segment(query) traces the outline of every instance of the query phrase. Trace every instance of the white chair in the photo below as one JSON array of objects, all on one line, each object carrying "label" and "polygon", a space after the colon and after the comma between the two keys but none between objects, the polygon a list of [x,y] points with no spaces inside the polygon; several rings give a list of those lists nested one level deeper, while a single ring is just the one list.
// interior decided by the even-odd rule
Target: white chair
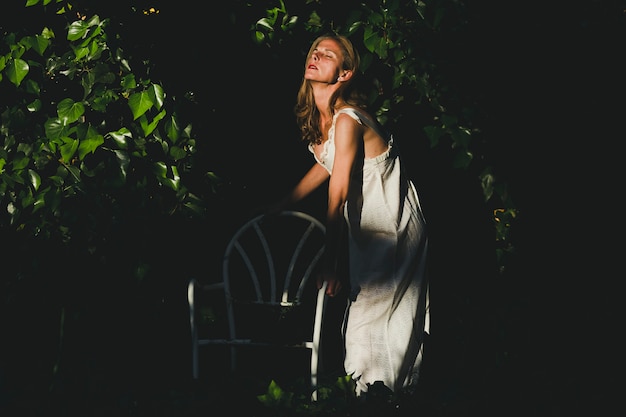
[{"label": "white chair", "polygon": [[[199,347],[210,345],[224,345],[229,347],[230,369],[234,372],[237,368],[237,352],[240,348],[263,347],[302,348],[310,350],[310,381],[313,401],[317,400],[317,388],[320,363],[320,345],[322,333],[322,320],[327,301],[325,286],[318,290],[312,275],[323,253],[325,228],[321,222],[309,214],[297,211],[285,211],[275,215],[254,217],[238,228],[227,244],[223,257],[220,282],[202,283],[195,278],[190,280],[188,286],[188,296],[192,354],[192,371],[194,380],[199,378]],[[224,336],[220,337],[217,333],[200,335],[199,311],[199,290],[224,292],[225,312],[222,317],[227,323]],[[281,327],[280,320],[291,315],[293,328]],[[297,340],[295,328],[299,330],[306,327],[307,331]],[[218,321],[220,313],[214,313]]]}]

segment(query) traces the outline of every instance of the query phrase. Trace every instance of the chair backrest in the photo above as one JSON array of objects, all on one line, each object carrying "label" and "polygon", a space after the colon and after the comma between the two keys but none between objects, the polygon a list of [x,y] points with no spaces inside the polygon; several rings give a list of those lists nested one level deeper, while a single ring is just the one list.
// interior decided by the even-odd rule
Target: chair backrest
[{"label": "chair backrest", "polygon": [[[225,249],[222,266],[222,271],[231,340],[248,336],[252,333],[252,338],[287,342],[285,334],[254,334],[254,330],[267,329],[259,325],[259,321],[270,321],[281,318],[284,326],[288,326],[290,321],[300,323],[296,328],[312,330],[315,317],[318,312],[314,306],[317,301],[315,283],[310,279],[323,253],[325,228],[320,221],[308,214],[296,211],[284,211],[278,214],[268,216],[262,215],[256,216],[245,223],[234,233]],[[263,306],[263,310],[254,309],[255,321],[249,315],[238,319],[235,304],[247,315],[245,304],[256,307]],[[293,330],[289,334],[293,340],[311,337],[306,335],[298,335]],[[246,329],[242,326],[246,323],[250,326]]]},{"label": "chair backrest", "polygon": [[[310,381],[313,401],[317,399],[317,387],[323,317],[328,298],[325,294],[326,282],[318,290],[314,276],[325,246],[325,226],[312,215],[297,211],[284,211],[275,215],[259,215],[246,222],[235,231],[227,245],[223,257],[221,281],[202,285],[194,278],[189,279],[187,297],[188,297],[192,347],[192,368],[194,380],[199,378],[199,347],[209,345],[224,345],[230,347],[231,370],[235,371],[237,367],[237,349],[244,346],[269,346],[305,348],[310,350]],[[200,310],[197,288],[211,293],[223,290],[227,319],[227,337],[222,336],[221,331],[200,332],[197,314]]]}]

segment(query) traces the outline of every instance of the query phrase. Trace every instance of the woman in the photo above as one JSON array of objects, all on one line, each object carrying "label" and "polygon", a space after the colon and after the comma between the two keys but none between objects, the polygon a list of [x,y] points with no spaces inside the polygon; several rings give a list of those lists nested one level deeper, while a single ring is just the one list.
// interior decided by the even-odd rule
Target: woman
[{"label": "woman", "polygon": [[[429,331],[429,315],[426,273],[427,238],[424,218],[415,188],[403,171],[396,146],[391,135],[386,134],[366,110],[364,103],[352,87],[359,70],[359,55],[348,38],[331,34],[316,38],[307,55],[302,83],[298,93],[295,112],[302,135],[316,162],[275,210],[285,207],[302,199],[328,180],[328,200],[326,222],[326,247],[322,270],[317,282],[318,288],[326,281],[328,296],[336,296],[345,285],[349,284],[349,300],[343,325],[345,349],[344,368],[356,383],[356,396],[362,396],[374,382],[381,381],[392,391],[413,388],[417,382],[422,359],[424,334]],[[341,275],[341,261],[347,261],[349,278]],[[343,259],[345,252],[342,247],[348,244],[348,260]]]}]

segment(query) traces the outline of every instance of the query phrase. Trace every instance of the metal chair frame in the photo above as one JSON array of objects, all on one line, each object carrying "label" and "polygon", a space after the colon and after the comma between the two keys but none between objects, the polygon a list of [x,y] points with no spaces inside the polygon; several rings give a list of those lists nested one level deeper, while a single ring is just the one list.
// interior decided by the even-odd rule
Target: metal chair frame
[{"label": "metal chair frame", "polygon": [[[277,276],[276,255],[268,242],[268,235],[282,231],[264,228],[266,218],[263,214],[252,218],[239,227],[228,242],[224,252],[222,266],[222,278],[220,282],[209,284],[201,284],[194,278],[188,282],[188,292],[189,316],[191,330],[192,364],[192,374],[194,379],[199,379],[199,347],[209,345],[224,345],[230,347],[230,367],[233,372],[237,368],[236,349],[243,346],[285,346],[285,344],[271,341],[257,341],[247,338],[242,338],[238,335],[235,311],[237,301],[232,290],[237,278],[231,276],[231,263],[234,254],[238,254],[237,259],[243,261],[249,278],[252,282],[254,290],[254,299],[248,302],[257,305],[290,307],[298,305],[302,302],[302,295],[308,281],[324,250],[323,242],[319,247],[311,260],[302,260],[303,249],[314,232],[325,234],[325,226],[317,219],[309,214],[298,211],[285,211],[273,216],[273,221],[279,221],[283,218],[292,217],[305,223],[297,244],[293,249],[283,280]],[[224,292],[229,337],[225,338],[199,338],[198,331],[196,296],[198,290],[219,290]],[[310,349],[310,381],[312,389],[311,400],[317,401],[317,389],[320,361],[320,347],[322,332],[322,322],[327,299],[325,294],[326,284],[317,293],[311,339],[289,346]],[[249,237],[252,230],[263,251],[264,265],[255,265],[250,253],[250,248],[245,247],[241,237],[245,234]],[[297,263],[310,262],[301,276],[293,276]],[[262,274],[258,273],[261,267],[269,269]],[[261,281],[264,276],[269,277],[269,282]]]}]

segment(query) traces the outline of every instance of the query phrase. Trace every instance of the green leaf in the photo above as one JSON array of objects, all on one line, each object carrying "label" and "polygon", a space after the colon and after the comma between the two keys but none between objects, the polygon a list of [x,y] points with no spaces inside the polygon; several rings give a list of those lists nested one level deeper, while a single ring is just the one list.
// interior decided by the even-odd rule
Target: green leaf
[{"label": "green leaf", "polygon": [[[67,165],[67,170],[70,174],[67,181],[69,183],[73,183],[75,185],[80,182],[81,171],[79,167],[74,165]],[[67,187],[62,191],[67,192],[71,187]],[[71,190],[68,192],[71,193]]]},{"label": "green leaf", "polygon": [[148,92],[150,95],[151,100],[156,104],[158,109],[161,109],[164,103],[165,98],[165,94],[163,89],[160,85],[156,84],[152,84],[151,88],[148,89]]},{"label": "green leaf", "polygon": [[18,58],[16,58],[9,61],[8,65],[6,67],[5,72],[8,78],[15,86],[19,87],[23,79],[25,78],[29,71],[29,66],[27,62]]},{"label": "green leaf", "polygon": [[60,147],[61,157],[62,155],[62,160],[66,163],[70,163],[72,158],[79,146],[79,140],[68,137],[62,137],[63,143]]},{"label": "green leaf", "polygon": [[27,167],[31,159],[22,152],[17,152],[13,158],[12,163],[12,164],[13,171],[19,171]]},{"label": "green leaf", "polygon": [[492,197],[494,189],[495,180],[495,176],[492,174],[490,169],[485,169],[479,178],[481,182],[481,186],[483,190],[483,194],[485,198],[485,201],[488,201]]},{"label": "green leaf", "polygon": [[68,40],[73,41],[83,38],[86,34],[88,30],[87,24],[83,20],[73,21],[70,26],[68,31],[67,38]]},{"label": "green leaf", "polygon": [[37,194],[33,202],[33,213],[44,207],[46,202],[45,197],[49,189],[47,189]]},{"label": "green leaf", "polygon": [[160,178],[166,178],[167,174],[167,166],[165,163],[161,162],[156,162],[153,166],[153,171],[156,176]]},{"label": "green leaf", "polygon": [[178,125],[178,120],[176,116],[177,115],[172,115],[172,116],[168,121],[166,124],[166,134],[168,138],[173,142],[171,143],[176,143],[178,140],[180,135],[179,134],[180,128]]},{"label": "green leaf", "polygon": [[[94,25],[93,19],[89,22],[82,20],[78,20],[71,23],[68,32],[67,39],[71,41],[75,41],[77,40],[86,38],[90,27]],[[99,18],[95,23],[96,25],[99,21]],[[94,17],[97,18],[97,16]]]},{"label": "green leaf", "polygon": [[122,128],[117,131],[108,133],[109,136],[114,139],[114,140],[121,149],[128,149],[128,141],[132,138],[132,134],[128,128]]},{"label": "green leaf", "polygon": [[80,160],[83,160],[85,156],[89,153],[94,153],[97,148],[104,143],[104,137],[97,132],[93,127],[89,127],[87,137],[81,140],[78,150]]},{"label": "green leaf", "polygon": [[149,93],[146,91],[142,91],[144,92],[135,93],[130,96],[128,100],[128,103],[133,115],[133,119],[136,120],[152,107],[155,105],[151,98]]},{"label": "green leaf", "polygon": [[90,50],[86,47],[81,47],[83,48],[76,48],[74,51],[75,56],[76,60],[79,60],[89,55]]},{"label": "green leaf", "polygon": [[160,178],[159,181],[162,184],[175,191],[177,191],[179,188],[179,181],[168,178]]},{"label": "green leaf", "polygon": [[261,27],[264,28],[269,31],[273,31],[272,22],[269,21],[268,18],[264,18],[266,17],[259,19],[256,23],[257,27]]},{"label": "green leaf", "polygon": [[137,85],[137,83],[134,74],[126,74],[121,80],[121,84],[122,88],[129,90],[134,89]]},{"label": "green leaf", "polygon": [[127,170],[130,163],[130,158],[127,152],[120,150],[115,150],[114,152],[119,164],[120,169],[120,173],[123,179],[125,179],[127,174]]},{"label": "green leaf", "polygon": [[28,190],[26,194],[22,196],[21,203],[22,207],[26,208],[33,204],[35,200],[34,196],[32,195],[32,191],[30,190]]},{"label": "green leaf", "polygon": [[140,118],[140,124],[142,128],[144,135],[147,136],[154,131],[158,124],[166,115],[166,111],[163,110],[157,114],[152,121],[153,122],[148,123],[148,118],[144,115]]},{"label": "green leaf", "polygon": [[41,179],[39,175],[35,170],[29,169],[28,172],[30,180],[30,182],[36,192],[38,189],[41,184]]},{"label": "green leaf", "polygon": [[260,31],[255,31],[254,34],[254,41],[259,44],[263,42],[265,39],[266,38],[264,33]]},{"label": "green leaf", "polygon": [[306,25],[311,28],[320,28],[322,25],[322,20],[319,14],[315,11],[313,11],[309,16],[308,21],[307,19]]},{"label": "green leaf", "polygon": [[112,102],[116,101],[120,97],[113,91],[108,89],[102,93],[93,96],[93,99],[90,104],[93,110],[98,111],[105,112],[108,105]]},{"label": "green leaf", "polygon": [[36,112],[40,110],[42,106],[41,100],[37,99],[27,105],[27,110],[30,112]]},{"label": "green leaf", "polygon": [[170,154],[175,161],[177,161],[185,158],[187,155],[186,151],[184,149],[177,146],[172,146],[170,149]]},{"label": "green leaf", "polygon": [[44,38],[49,39],[55,38],[55,36],[54,31],[49,28],[46,27],[42,30],[41,34]]},{"label": "green leaf", "polygon": [[375,50],[378,55],[381,59],[386,59],[388,55],[389,46],[387,42],[384,38],[380,37],[378,40]]},{"label": "green leaf", "polygon": [[61,120],[57,118],[55,119],[48,119],[44,124],[45,131],[47,139],[54,140],[59,139],[66,134],[67,128],[61,121]]},{"label": "green leaf", "polygon": [[36,81],[31,79],[27,79],[26,82],[26,91],[31,94],[33,94],[39,96],[40,94],[40,90],[41,90],[39,85]]},{"label": "green leaf", "polygon": [[34,50],[41,56],[43,56],[43,54],[50,44],[50,39],[43,35],[36,35],[36,36],[25,38],[30,47]]},{"label": "green leaf", "polygon": [[371,26],[366,26],[364,30],[363,40],[364,44],[368,51],[373,52],[375,51],[377,43],[379,38],[376,32],[375,33]]},{"label": "green leaf", "polygon": [[467,148],[471,140],[471,133],[468,129],[464,128],[459,128],[452,131],[451,135],[455,144],[455,146],[459,146],[463,148]]},{"label": "green leaf", "polygon": [[84,106],[82,102],[75,102],[69,98],[65,98],[58,104],[57,108],[57,112],[60,119],[64,125],[68,125],[76,121],[84,114],[85,110]]}]

